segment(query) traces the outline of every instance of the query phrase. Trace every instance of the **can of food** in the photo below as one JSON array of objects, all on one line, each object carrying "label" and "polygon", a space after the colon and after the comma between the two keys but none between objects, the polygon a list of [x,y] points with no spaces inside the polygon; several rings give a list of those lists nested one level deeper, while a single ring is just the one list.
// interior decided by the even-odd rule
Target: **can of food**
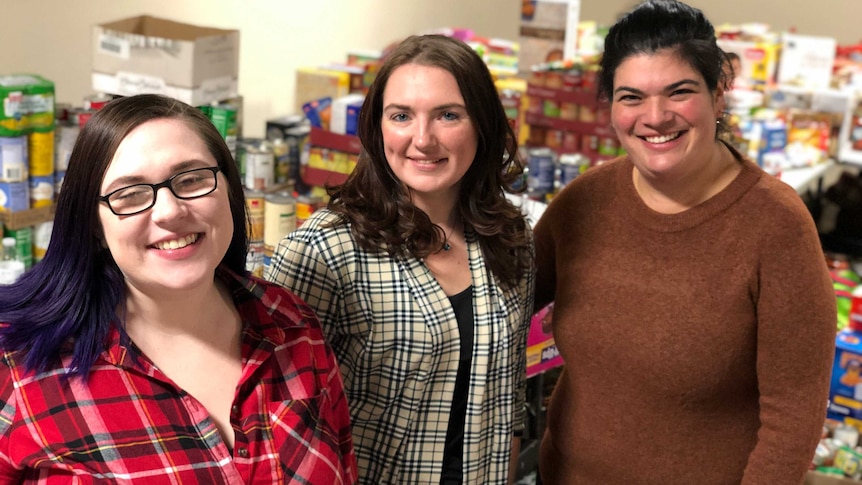
[{"label": "can of food", "polygon": [[270,193],[265,195],[264,214],[264,233],[263,238],[265,249],[271,252],[286,235],[293,231],[296,227],[296,201],[290,193],[286,191]]},{"label": "can of food", "polygon": [[592,123],[596,122],[596,107],[587,105],[581,105],[579,110],[578,117],[578,121],[588,123]]},{"label": "can of food", "polygon": [[566,153],[559,156],[559,188],[561,189],[589,168],[590,164],[590,159],[581,154],[575,153]]},{"label": "can of food", "polygon": [[580,107],[578,104],[569,102],[561,102],[560,105],[559,117],[564,120],[578,120]]},{"label": "can of food", "polygon": [[248,247],[248,251],[246,255],[246,270],[253,275],[262,279],[265,268],[264,245],[262,241],[258,242],[251,242],[250,240]]},{"label": "can of food", "polygon": [[244,179],[246,187],[257,190],[264,190],[274,185],[275,172],[274,171],[274,157],[270,143],[264,140],[255,140],[254,142],[244,143],[243,157],[245,170],[245,174]]},{"label": "can of food", "polygon": [[28,138],[26,134],[21,136],[7,137],[0,137],[0,181],[11,182],[19,182],[26,181],[28,177]]},{"label": "can of food", "polygon": [[597,152],[599,148],[599,137],[596,135],[587,134],[583,134],[581,138],[581,153],[588,154],[592,154]]},{"label": "can of food", "polygon": [[64,172],[68,169],[68,164],[71,153],[80,131],[80,125],[69,123],[68,122],[56,126],[55,139],[54,172]]},{"label": "can of food", "polygon": [[54,201],[54,195],[55,187],[53,174],[46,176],[31,176],[29,179],[29,190],[30,208],[36,208],[50,206]]},{"label": "can of food", "polygon": [[46,130],[35,130],[28,135],[29,158],[28,163],[30,177],[41,177],[53,175],[55,162],[54,157],[55,137],[53,128]]},{"label": "can of food", "polygon": [[271,143],[275,165],[274,169],[275,173],[274,179],[276,184],[282,184],[287,183],[290,179],[290,148],[287,143],[283,138],[272,139],[270,143]]},{"label": "can of food", "polygon": [[30,208],[29,185],[29,181],[11,182],[0,181],[0,212],[17,212],[26,210]]},{"label": "can of food", "polygon": [[528,150],[527,183],[528,196],[543,197],[553,191],[554,186],[555,158],[554,153],[550,148],[541,147]]},{"label": "can of food", "polygon": [[84,97],[83,104],[84,109],[88,110],[97,111],[101,109],[109,102],[114,98],[109,95],[101,93],[94,94]]},{"label": "can of food", "polygon": [[248,224],[248,236],[249,244],[256,242],[262,243],[264,230],[265,202],[264,193],[261,191],[245,188],[245,197],[249,219]]},{"label": "can of food", "polygon": [[317,197],[313,195],[299,195],[296,199],[296,228],[299,228],[317,209],[320,206],[321,200]]},{"label": "can of food", "polygon": [[44,257],[50,242],[53,228],[53,221],[48,221],[35,225],[33,229],[33,259],[34,263],[40,262]]},{"label": "can of food", "polygon": [[215,104],[213,105],[206,105],[198,107],[210,120],[219,132],[226,143],[232,155],[236,160],[237,152],[238,126],[237,115],[237,107],[227,104]]}]

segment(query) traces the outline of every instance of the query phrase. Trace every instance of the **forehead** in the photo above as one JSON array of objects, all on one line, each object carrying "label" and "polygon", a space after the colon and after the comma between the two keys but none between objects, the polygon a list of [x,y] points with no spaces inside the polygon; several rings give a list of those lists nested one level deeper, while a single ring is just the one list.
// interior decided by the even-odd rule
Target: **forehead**
[{"label": "forehead", "polygon": [[200,136],[186,121],[175,119],[157,119],[143,123],[128,133],[118,146],[107,168],[104,179],[105,184],[118,177],[136,175],[158,177],[170,172],[172,167],[191,160],[199,160],[213,166],[215,159]]},{"label": "forehead", "polygon": [[397,102],[401,99],[445,98],[452,102],[456,101],[463,102],[460,88],[453,74],[441,67],[412,63],[399,66],[393,70],[386,84],[383,95],[384,103]]},{"label": "forehead", "polygon": [[688,79],[703,83],[703,77],[690,63],[671,50],[664,50],[653,53],[640,53],[625,58],[618,66],[614,73],[614,88],[624,85],[631,87],[658,85],[665,86],[683,79]]}]

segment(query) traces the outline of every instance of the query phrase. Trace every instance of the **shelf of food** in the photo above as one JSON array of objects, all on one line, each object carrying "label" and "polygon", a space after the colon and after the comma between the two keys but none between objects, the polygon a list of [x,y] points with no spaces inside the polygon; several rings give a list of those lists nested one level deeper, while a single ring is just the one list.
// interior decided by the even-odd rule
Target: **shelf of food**
[{"label": "shelf of food", "polygon": [[527,96],[534,97],[556,101],[575,104],[592,107],[598,107],[604,104],[598,101],[595,90],[581,91],[564,90],[549,88],[528,84],[526,92]]},{"label": "shelf of food", "polygon": [[532,112],[525,112],[525,122],[529,125],[558,130],[603,137],[617,137],[609,125],[582,121],[555,118]]}]

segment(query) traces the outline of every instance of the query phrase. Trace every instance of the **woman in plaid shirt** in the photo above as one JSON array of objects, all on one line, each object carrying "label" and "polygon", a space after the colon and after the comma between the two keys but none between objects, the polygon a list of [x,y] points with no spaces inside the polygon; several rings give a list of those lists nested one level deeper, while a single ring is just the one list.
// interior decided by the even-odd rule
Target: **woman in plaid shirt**
[{"label": "woman in plaid shirt", "polygon": [[317,212],[279,245],[266,277],[295,291],[317,311],[337,355],[347,391],[361,482],[368,484],[504,484],[509,480],[523,426],[525,373],[525,341],[531,314],[534,271],[531,236],[523,215],[505,196],[522,172],[516,142],[492,79],[482,59],[465,43],[442,36],[415,36],[403,41],[386,57],[360,111],[359,134],[363,149],[357,166],[343,186],[331,189],[328,207]]},{"label": "woman in plaid shirt", "polygon": [[294,483],[327,485],[355,483],[356,471],[345,398],[337,366],[313,311],[289,291],[250,276],[244,269],[247,248],[245,203],[239,176],[227,146],[211,122],[196,108],[162,96],[144,95],[111,101],[88,121],[74,147],[57,206],[53,234],[44,260],[0,293],[0,339],[0,483],[41,483],[252,484]]}]

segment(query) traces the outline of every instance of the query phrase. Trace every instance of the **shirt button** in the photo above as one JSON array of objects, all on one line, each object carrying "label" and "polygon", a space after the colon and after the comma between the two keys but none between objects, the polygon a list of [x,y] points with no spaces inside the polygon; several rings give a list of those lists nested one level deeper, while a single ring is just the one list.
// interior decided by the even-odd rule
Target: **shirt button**
[{"label": "shirt button", "polygon": [[239,412],[239,408],[237,405],[233,405],[231,408],[231,410],[232,414],[237,415]]},{"label": "shirt button", "polygon": [[237,450],[237,454],[242,458],[247,458],[248,456],[248,449],[246,448],[241,448]]}]

